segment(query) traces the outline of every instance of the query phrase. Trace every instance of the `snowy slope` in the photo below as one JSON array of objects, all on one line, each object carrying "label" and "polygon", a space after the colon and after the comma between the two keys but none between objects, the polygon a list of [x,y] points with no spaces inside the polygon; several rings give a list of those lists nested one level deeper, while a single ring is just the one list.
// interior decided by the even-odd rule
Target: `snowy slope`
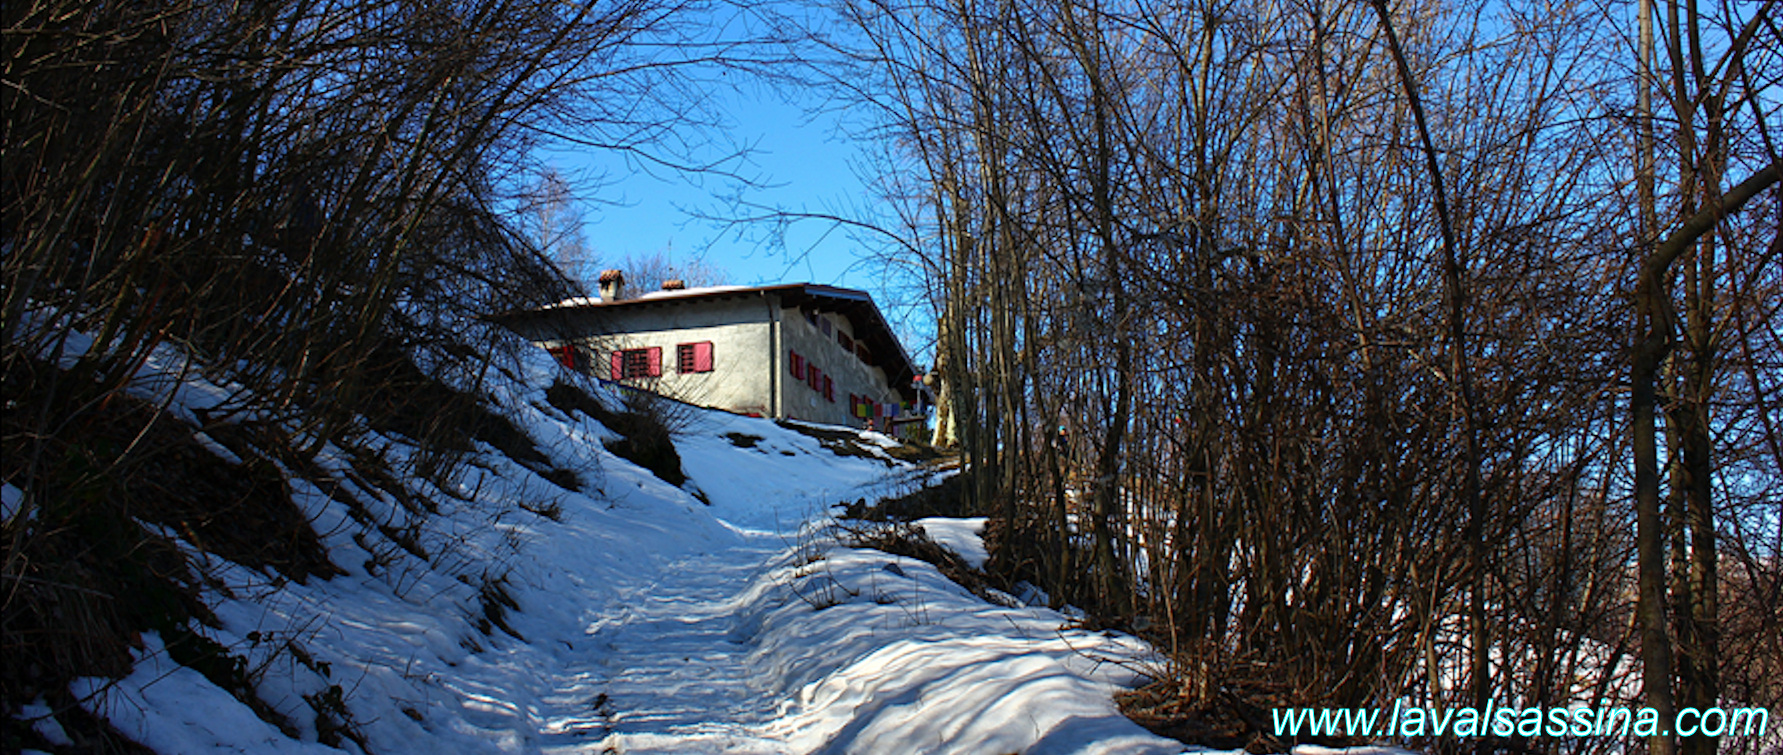
[{"label": "snowy slope", "polygon": [[[613,433],[593,420],[549,408],[543,390],[559,375],[542,352],[525,373],[496,385],[496,399],[559,468],[577,471],[583,491],[570,493],[487,447],[446,492],[410,482],[440,509],[424,518],[405,513],[393,496],[357,482],[341,449],[325,450],[320,463],[340,475],[334,495],[291,473],[293,491],[345,575],[301,584],[193,552],[214,586],[206,597],[223,626],[196,628],[243,658],[259,697],[284,718],[284,732],[199,674],[166,658],[159,637],[144,635],[134,673],[121,680],[81,679],[71,691],[125,734],[161,752],[590,753],[1180,752],[1180,745],[1151,735],[1117,714],[1110,694],[1148,660],[1148,649],[1130,639],[1063,629],[1065,618],[1045,609],[988,606],[919,561],[838,546],[823,522],[832,504],[893,493],[923,482],[924,473],[900,462],[835,455],[811,438],[766,421],[713,412],[693,413],[677,441],[690,482],[675,488],[601,447]],[[145,366],[139,394],[172,397],[176,413],[188,414],[226,396],[165,351]],[[399,548],[349,512],[341,497],[358,499],[380,524],[407,529],[414,548]],[[974,522],[936,524],[953,547],[982,556]],[[395,438],[372,439],[396,468],[412,450]],[[50,711],[32,707],[36,728],[54,743],[62,735]]]}]

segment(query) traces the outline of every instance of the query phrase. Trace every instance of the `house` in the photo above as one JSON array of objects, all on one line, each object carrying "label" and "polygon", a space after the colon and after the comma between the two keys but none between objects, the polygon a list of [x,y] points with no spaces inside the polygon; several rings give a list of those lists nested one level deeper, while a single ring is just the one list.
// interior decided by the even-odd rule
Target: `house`
[{"label": "house", "polygon": [[685,288],[677,280],[635,298],[623,298],[624,279],[619,270],[602,273],[600,300],[578,299],[543,308],[506,313],[493,319],[552,352],[564,367],[692,403],[752,415],[920,433],[926,418],[919,373],[867,292],[809,283]]}]

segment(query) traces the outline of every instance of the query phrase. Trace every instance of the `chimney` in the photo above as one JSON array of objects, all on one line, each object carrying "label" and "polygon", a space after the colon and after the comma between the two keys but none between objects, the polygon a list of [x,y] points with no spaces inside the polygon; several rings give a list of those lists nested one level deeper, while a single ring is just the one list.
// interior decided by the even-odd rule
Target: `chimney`
[{"label": "chimney", "polygon": [[673,279],[663,282],[662,286],[662,290],[667,291],[677,291],[684,290],[686,286],[684,281],[680,279]]},{"label": "chimney", "polygon": [[617,269],[603,270],[599,277],[600,298],[604,302],[615,302],[621,299],[624,283],[623,273]]}]

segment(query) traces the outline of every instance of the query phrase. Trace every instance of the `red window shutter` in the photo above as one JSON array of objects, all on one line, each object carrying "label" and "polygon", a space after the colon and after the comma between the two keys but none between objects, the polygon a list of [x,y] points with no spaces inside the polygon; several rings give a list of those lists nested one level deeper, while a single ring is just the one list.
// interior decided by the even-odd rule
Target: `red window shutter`
[{"label": "red window shutter", "polygon": [[835,401],[832,379],[828,376],[823,376],[823,394],[826,399],[834,404]]},{"label": "red window shutter", "polygon": [[712,342],[701,342],[693,344],[693,351],[694,371],[699,372],[711,372],[714,368],[714,346]]},{"label": "red window shutter", "polygon": [[625,377],[623,367],[623,352],[619,350],[615,350],[611,352],[611,379],[615,381],[621,380]]},{"label": "red window shutter", "polygon": [[662,347],[650,347],[648,351],[648,375],[651,377],[659,377],[662,373]]},{"label": "red window shutter", "polygon": [[549,348],[549,351],[556,359],[561,366],[568,369],[576,369],[574,347],[568,344]]},{"label": "red window shutter", "polygon": [[807,365],[807,372],[808,384],[814,390],[821,391],[823,382],[822,370],[814,365]]},{"label": "red window shutter", "polygon": [[793,378],[799,380],[805,380],[806,368],[803,357],[795,352],[790,352],[790,359],[789,361],[791,373]]}]

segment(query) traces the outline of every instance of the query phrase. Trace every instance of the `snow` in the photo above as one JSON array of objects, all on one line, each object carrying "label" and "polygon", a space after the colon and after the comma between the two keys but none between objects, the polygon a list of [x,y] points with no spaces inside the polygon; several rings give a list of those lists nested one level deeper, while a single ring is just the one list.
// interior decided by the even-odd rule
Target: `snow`
[{"label": "snow", "polygon": [[1182,746],[1153,736],[1118,714],[1111,697],[1118,688],[1138,681],[1137,670],[1156,660],[1147,648],[1130,638],[1064,629],[1063,617],[1046,609],[990,607],[924,563],[859,549],[838,549],[811,563],[784,562],[768,577],[801,600],[770,600],[754,663],[761,678],[773,680],[786,696],[778,719],[765,730],[785,738],[794,752],[874,753],[1023,752],[1176,753]]},{"label": "snow", "polygon": [[603,301],[596,297],[577,296],[564,299],[554,304],[547,305],[538,309],[545,310],[563,308],[572,308],[590,305],[598,305]]},{"label": "snow", "polygon": [[22,720],[31,721],[33,730],[50,744],[60,747],[70,747],[75,744],[60,724],[53,716],[53,710],[40,699],[35,702],[21,706],[20,716]]},{"label": "snow", "polygon": [[[759,287],[736,285],[719,285],[713,286],[663,290],[654,290],[645,292],[629,299],[618,301],[665,299],[702,296],[730,292],[758,290]],[[596,306],[619,302],[609,302],[598,298],[577,296],[568,298],[540,309],[575,308],[589,306]]]},{"label": "snow", "polygon": [[932,517],[917,520],[915,523],[922,527],[928,536],[938,544],[952,551],[973,568],[982,570],[989,555],[981,538],[987,521],[987,517],[957,518]]},{"label": "snow", "polygon": [[[1182,745],[1150,734],[1118,714],[1111,696],[1159,662],[1150,648],[1130,637],[1077,630],[1059,612],[988,605],[920,561],[840,545],[827,517],[837,504],[903,492],[938,479],[934,472],[894,460],[835,455],[815,439],[764,420],[695,411],[677,440],[689,482],[678,488],[605,451],[600,441],[615,436],[593,420],[549,410],[542,390],[561,376],[542,350],[519,379],[496,386],[491,395],[560,467],[577,472],[584,489],[570,493],[487,447],[454,482],[456,498],[417,480],[410,487],[438,502],[439,512],[417,519],[389,496],[342,478],[337,491],[357,499],[375,523],[409,531],[424,558],[399,547],[314,484],[290,474],[293,494],[345,575],[298,584],[185,547],[212,587],[205,596],[221,626],[191,626],[244,660],[256,695],[297,733],[292,738],[204,676],[169,659],[158,635],[144,633],[133,671],[123,679],[81,679],[70,692],[132,739],[163,753],[318,753],[369,752],[636,753],[1178,753]],[[235,388],[212,384],[175,351],[162,350],[144,366],[136,391],[188,416],[229,396]],[[985,561],[981,519],[921,521],[932,537],[978,567]],[[402,439],[372,437],[397,470],[413,451]],[[317,708],[341,714],[347,736],[330,748]],[[62,732],[47,709],[22,714],[49,739]],[[348,455],[330,445],[317,461],[326,469],[346,470]],[[9,516],[23,495],[9,484],[2,489]],[[725,437],[734,432],[762,438],[748,449]],[[490,596],[504,593],[519,609],[502,610]],[[219,456],[234,456],[200,436]]]},{"label": "snow", "polygon": [[115,682],[96,678],[77,679],[71,686],[71,693],[87,701],[87,707],[131,739],[161,753],[328,753],[334,750],[314,743],[292,740],[225,691],[212,684],[202,674],[169,661],[158,635],[151,632],[142,634],[144,649],[131,651],[136,664],[132,674]]},{"label": "snow", "polygon": [[667,299],[687,297],[692,297],[729,292],[757,290],[758,287],[735,285],[718,285],[716,286],[700,287],[666,290],[655,290],[643,293],[634,298],[638,299]]},{"label": "snow", "polygon": [[0,482],[0,521],[9,521],[20,514],[23,508],[24,496],[23,490],[8,483]]}]

